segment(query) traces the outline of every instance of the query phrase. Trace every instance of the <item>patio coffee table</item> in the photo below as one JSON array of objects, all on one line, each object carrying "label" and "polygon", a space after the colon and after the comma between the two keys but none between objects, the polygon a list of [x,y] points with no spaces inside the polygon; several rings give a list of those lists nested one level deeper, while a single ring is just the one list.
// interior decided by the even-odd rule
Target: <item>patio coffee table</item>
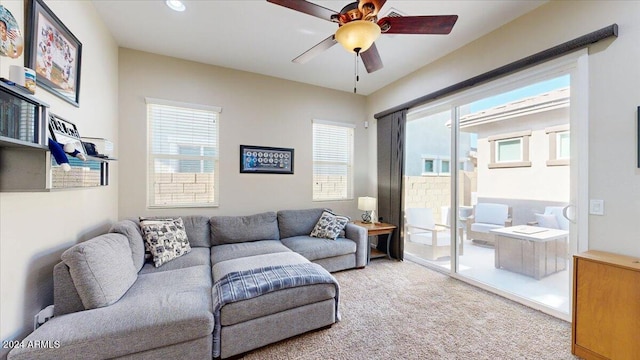
[{"label": "patio coffee table", "polygon": [[565,269],[568,255],[567,248],[568,231],[529,226],[514,226],[490,230],[495,236],[495,267],[500,268],[533,277],[538,279]]}]

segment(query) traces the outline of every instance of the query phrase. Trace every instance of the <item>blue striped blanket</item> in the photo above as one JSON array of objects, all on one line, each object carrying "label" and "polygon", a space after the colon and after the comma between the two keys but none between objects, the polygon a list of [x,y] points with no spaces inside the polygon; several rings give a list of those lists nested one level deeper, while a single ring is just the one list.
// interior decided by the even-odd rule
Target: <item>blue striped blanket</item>
[{"label": "blue striped blanket", "polygon": [[215,321],[213,336],[213,357],[220,357],[220,341],[221,323],[220,318],[221,308],[227,304],[252,298],[274,291],[300,286],[326,283],[335,285],[336,291],[335,302],[336,312],[336,321],[340,321],[339,308],[339,284],[334,277],[318,264],[312,263],[304,263],[291,265],[273,266],[229,273],[214,283],[212,294],[213,298],[214,322]]}]

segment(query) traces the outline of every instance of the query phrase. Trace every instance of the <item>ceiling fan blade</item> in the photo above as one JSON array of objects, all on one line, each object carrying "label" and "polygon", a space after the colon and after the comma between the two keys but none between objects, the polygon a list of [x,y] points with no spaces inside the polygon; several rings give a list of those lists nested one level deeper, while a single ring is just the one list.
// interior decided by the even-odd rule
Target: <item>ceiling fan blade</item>
[{"label": "ceiling fan blade", "polygon": [[336,22],[332,19],[337,19],[338,13],[335,11],[307,1],[301,0],[266,0],[269,2],[278,5],[313,16],[329,21]]},{"label": "ceiling fan blade", "polygon": [[358,7],[360,11],[362,11],[363,7],[368,4],[372,4],[374,6],[375,10],[373,14],[371,15],[376,16],[380,11],[380,10],[386,2],[388,0],[359,0],[359,4]]},{"label": "ceiling fan blade", "polygon": [[383,64],[375,43],[373,43],[370,48],[360,54],[362,60],[368,73],[371,73],[383,68]]},{"label": "ceiling fan blade", "polygon": [[382,28],[382,33],[393,34],[449,34],[451,31],[458,18],[458,15],[445,15],[443,16],[416,16],[394,17],[386,17],[378,21],[378,25]]},{"label": "ceiling fan blade", "polygon": [[300,63],[302,64],[307,62],[313,58],[331,47],[338,43],[335,39],[333,34],[328,37],[291,61],[295,63]]}]

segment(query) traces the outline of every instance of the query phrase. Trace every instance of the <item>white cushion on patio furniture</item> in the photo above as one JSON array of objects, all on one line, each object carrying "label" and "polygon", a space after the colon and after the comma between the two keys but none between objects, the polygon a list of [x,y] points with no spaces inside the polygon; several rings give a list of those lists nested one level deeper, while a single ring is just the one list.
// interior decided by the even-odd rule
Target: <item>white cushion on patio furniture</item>
[{"label": "white cushion on patio furniture", "polygon": [[[412,233],[410,236],[410,241],[413,242],[425,245],[432,245],[432,232],[425,232],[423,233]],[[438,235],[438,246],[450,246],[450,233],[447,231],[439,231],[437,237]]]},{"label": "white cushion on patio furniture", "polygon": [[500,225],[504,227],[506,219],[509,217],[509,207],[503,204],[485,203],[477,203],[475,210],[475,223],[482,223]]},{"label": "white cushion on patio furniture", "polygon": [[562,230],[569,231],[569,224],[570,224],[569,220],[564,217],[563,212],[563,208],[565,207],[559,206],[546,206],[545,209],[544,214],[547,215],[554,215],[556,219],[558,226],[558,228]]},{"label": "white cushion on patio furniture", "polygon": [[498,225],[483,223],[475,223],[471,224],[471,230],[473,231],[487,233],[490,231],[488,230],[502,228],[504,227],[504,222],[502,225]]}]

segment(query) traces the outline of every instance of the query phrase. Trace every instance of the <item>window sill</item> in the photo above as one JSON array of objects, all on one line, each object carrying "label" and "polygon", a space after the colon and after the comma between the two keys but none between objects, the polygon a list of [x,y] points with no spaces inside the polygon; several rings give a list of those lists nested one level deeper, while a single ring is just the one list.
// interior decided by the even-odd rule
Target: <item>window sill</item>
[{"label": "window sill", "polygon": [[566,159],[555,159],[551,160],[547,160],[546,165],[549,166],[566,166],[570,165],[570,160]]},{"label": "window sill", "polygon": [[499,168],[508,168],[527,167],[531,167],[531,162],[529,161],[522,161],[518,162],[498,163],[492,163],[488,164],[488,168],[490,169]]}]

